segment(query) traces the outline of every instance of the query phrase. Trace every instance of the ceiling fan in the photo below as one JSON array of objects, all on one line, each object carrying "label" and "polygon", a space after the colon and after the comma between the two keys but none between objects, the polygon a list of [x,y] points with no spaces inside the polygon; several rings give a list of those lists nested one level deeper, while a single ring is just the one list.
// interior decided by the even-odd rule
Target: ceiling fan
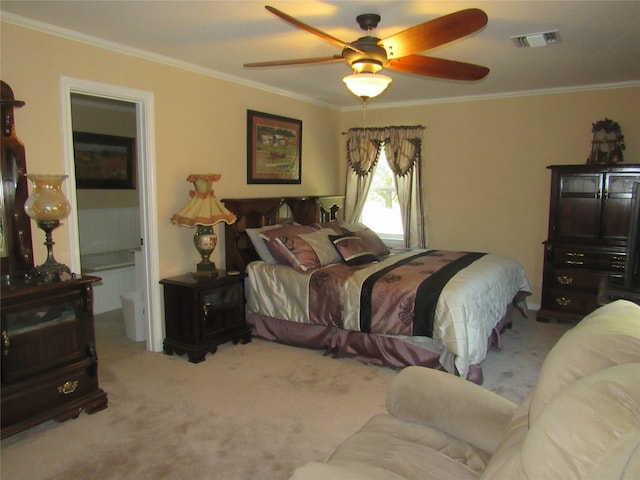
[{"label": "ceiling fan", "polygon": [[[267,10],[288,23],[342,48],[342,52],[333,56],[247,63],[244,67],[272,67],[332,63],[344,61],[354,70],[354,74],[343,79],[351,91],[365,100],[382,93],[391,81],[389,77],[377,73],[384,68],[411,74],[444,79],[471,81],[482,79],[489,73],[489,69],[483,66],[420,55],[418,53],[437,47],[476,32],[485,26],[488,20],[487,15],[482,10],[474,8],[459,11],[414,26],[383,39],[372,36],[370,31],[376,28],[381,18],[378,14],[361,14],[356,19],[360,27],[368,34],[350,43],[341,40],[304,23],[271,6],[264,6]],[[357,88],[359,84],[373,88],[361,90]]]}]

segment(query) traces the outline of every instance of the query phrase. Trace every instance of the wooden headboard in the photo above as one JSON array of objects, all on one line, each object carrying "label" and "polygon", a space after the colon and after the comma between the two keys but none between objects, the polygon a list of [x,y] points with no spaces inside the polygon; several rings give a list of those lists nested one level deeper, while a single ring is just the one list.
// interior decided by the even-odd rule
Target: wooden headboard
[{"label": "wooden headboard", "polygon": [[244,272],[247,264],[259,258],[246,232],[246,228],[256,228],[268,225],[274,225],[286,220],[290,220],[304,225],[308,225],[340,219],[344,200],[344,196],[323,196],[321,197],[295,197],[228,199],[222,200],[226,208],[237,216],[237,222],[231,225],[225,225],[225,254],[227,271],[237,271]]}]

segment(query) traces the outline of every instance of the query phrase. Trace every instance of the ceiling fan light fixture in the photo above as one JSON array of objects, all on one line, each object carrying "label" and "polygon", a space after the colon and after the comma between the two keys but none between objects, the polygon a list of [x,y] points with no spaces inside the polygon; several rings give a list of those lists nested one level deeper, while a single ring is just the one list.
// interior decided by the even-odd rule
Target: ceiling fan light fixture
[{"label": "ceiling fan light fixture", "polygon": [[378,96],[385,90],[392,81],[390,77],[381,74],[365,73],[354,73],[343,78],[343,81],[351,92],[357,96],[365,100]]}]

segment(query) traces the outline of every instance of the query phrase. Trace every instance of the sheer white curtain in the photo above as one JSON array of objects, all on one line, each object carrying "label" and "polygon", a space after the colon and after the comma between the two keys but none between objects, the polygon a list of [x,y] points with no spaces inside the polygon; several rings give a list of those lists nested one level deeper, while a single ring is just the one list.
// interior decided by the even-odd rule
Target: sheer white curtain
[{"label": "sheer white curtain", "polygon": [[422,139],[424,126],[392,126],[382,128],[350,129],[348,133],[347,146],[347,171],[345,201],[345,219],[349,222],[358,221],[363,209],[382,147],[384,146],[388,164],[394,174],[394,180],[401,212],[405,246],[412,248],[426,248],[428,239],[421,172]]},{"label": "sheer white curtain", "polygon": [[347,143],[347,162],[346,185],[344,212],[344,217],[347,222],[355,222],[360,218],[373,177],[373,173],[379,159],[384,137],[384,129],[349,129]]},{"label": "sheer white curtain", "polygon": [[423,187],[421,175],[421,152],[423,127],[387,127],[387,137],[384,144],[385,152],[388,164],[394,174],[394,178],[402,219],[405,247],[416,248],[426,248],[428,241],[423,194]]}]

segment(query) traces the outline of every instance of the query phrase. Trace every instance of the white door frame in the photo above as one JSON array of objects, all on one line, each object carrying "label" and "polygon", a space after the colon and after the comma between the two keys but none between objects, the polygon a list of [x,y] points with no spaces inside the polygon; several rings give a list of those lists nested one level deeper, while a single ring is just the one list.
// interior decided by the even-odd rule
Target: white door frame
[{"label": "white door frame", "polygon": [[141,215],[142,255],[145,264],[144,275],[146,305],[144,306],[148,323],[147,327],[146,348],[151,351],[161,351],[163,338],[161,295],[159,284],[159,260],[156,195],[154,97],[151,92],[67,77],[61,77],[62,126],[65,172],[69,177],[69,181],[64,184],[67,197],[73,206],[72,213],[66,221],[69,228],[69,250],[71,271],[80,272],[80,250],[73,145],[73,131],[71,109],[71,94],[75,93],[130,102],[136,105],[136,138],[138,182]]}]

